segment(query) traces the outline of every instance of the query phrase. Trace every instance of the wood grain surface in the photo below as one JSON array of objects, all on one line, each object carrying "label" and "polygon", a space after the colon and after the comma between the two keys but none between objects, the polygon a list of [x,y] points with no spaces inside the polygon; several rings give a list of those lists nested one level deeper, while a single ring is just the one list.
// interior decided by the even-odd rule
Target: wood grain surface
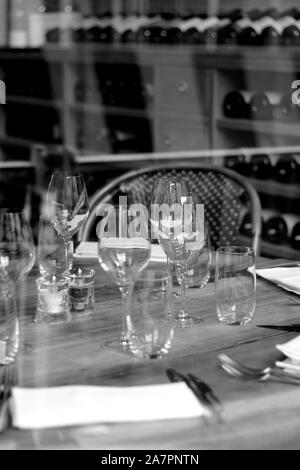
[{"label": "wood grain surface", "polygon": [[[300,387],[271,381],[265,382],[243,381],[229,377],[220,367],[217,358],[220,351],[225,351],[232,357],[254,366],[267,366],[282,357],[275,345],[292,339],[297,334],[257,328],[255,324],[272,323],[300,323],[300,305],[280,289],[261,279],[257,281],[257,305],[253,320],[245,327],[225,326],[217,321],[214,300],[214,283],[210,283],[203,289],[189,289],[190,300],[189,304],[190,312],[204,320],[200,325],[182,330],[177,328],[172,350],[163,360],[141,360],[105,347],[104,342],[118,335],[121,329],[121,300],[117,289],[97,265],[96,285],[96,308],[94,313],[88,317],[74,318],[71,323],[56,326],[35,324],[34,320],[37,296],[35,282],[38,275],[35,270],[18,289],[21,324],[21,349],[16,362],[19,376],[19,385],[25,387],[46,387],[76,384],[123,386],[167,383],[166,368],[173,367],[184,373],[192,372],[210,384],[224,405],[224,418],[221,424],[208,425],[201,419],[162,421],[147,423],[102,425],[35,431],[22,431],[11,429],[0,435],[0,449],[224,449],[295,449],[300,447]],[[277,265],[277,260],[272,261],[259,259],[259,266]]]}]

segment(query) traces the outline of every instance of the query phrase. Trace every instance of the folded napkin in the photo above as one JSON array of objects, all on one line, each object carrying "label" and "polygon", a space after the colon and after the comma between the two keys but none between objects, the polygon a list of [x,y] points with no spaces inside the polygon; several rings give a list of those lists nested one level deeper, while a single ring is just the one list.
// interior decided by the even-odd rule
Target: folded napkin
[{"label": "folded napkin", "polygon": [[280,350],[282,353],[295,362],[299,362],[300,364],[300,335],[295,338],[291,340],[286,343],[279,345],[276,346],[278,350]]},{"label": "folded napkin", "polygon": [[[98,242],[81,242],[77,248],[74,257],[79,259],[81,258],[85,258],[98,259]],[[154,245],[154,243],[151,247],[151,256],[150,260],[153,262],[166,262],[167,258],[162,248],[158,244]]]},{"label": "folded napkin", "polygon": [[291,340],[286,343],[276,346],[278,350],[282,352],[288,358],[284,360],[276,362],[276,366],[280,367],[292,373],[299,372],[300,376],[300,336],[298,336]]},{"label": "folded napkin", "polygon": [[186,384],[182,382],[168,384],[131,387],[67,386],[63,387],[32,389],[14,388],[12,396],[13,426],[22,429],[36,429],[100,423],[115,423],[141,421],[200,417],[203,413],[203,408]]},{"label": "folded napkin", "polygon": [[300,295],[300,267],[277,267],[279,268],[257,269],[256,274],[276,284],[280,287],[284,288],[284,289],[295,293]]}]

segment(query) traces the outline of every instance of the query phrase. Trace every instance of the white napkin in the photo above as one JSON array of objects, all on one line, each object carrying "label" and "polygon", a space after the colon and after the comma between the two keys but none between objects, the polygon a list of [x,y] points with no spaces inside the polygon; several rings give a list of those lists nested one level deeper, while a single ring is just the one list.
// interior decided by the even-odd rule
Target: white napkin
[{"label": "white napkin", "polygon": [[286,372],[290,372],[291,374],[296,375],[300,377],[300,336],[298,336],[291,340],[286,343],[276,346],[278,350],[279,350],[288,357],[282,361],[276,361],[276,366],[285,369]]},{"label": "white napkin", "polygon": [[292,361],[297,362],[300,364],[300,335],[288,342],[280,345],[276,345],[276,348],[281,351],[284,355],[291,359]]},{"label": "white napkin", "polygon": [[275,283],[286,290],[293,292],[300,295],[300,267],[279,267],[277,268],[261,269],[257,269],[257,274],[262,277],[266,279]]},{"label": "white napkin", "polygon": [[[76,252],[73,256],[78,259],[85,258],[98,259],[98,242],[81,242],[77,248]],[[167,257],[164,252],[160,245],[156,244],[151,246],[151,256],[150,261],[155,262],[167,262]]]},{"label": "white napkin", "polygon": [[35,429],[101,423],[115,423],[141,421],[200,417],[203,413],[203,408],[191,390],[182,382],[168,384],[131,387],[68,386],[53,388],[30,389],[14,388],[12,398],[13,426],[22,429]]}]

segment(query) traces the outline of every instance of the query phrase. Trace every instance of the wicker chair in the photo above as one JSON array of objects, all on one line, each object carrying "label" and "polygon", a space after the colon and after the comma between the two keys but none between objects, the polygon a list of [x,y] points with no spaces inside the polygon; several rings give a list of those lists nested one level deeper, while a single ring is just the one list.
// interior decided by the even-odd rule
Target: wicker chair
[{"label": "wicker chair", "polygon": [[239,244],[239,231],[242,218],[246,211],[250,214],[250,218],[252,225],[252,234],[251,245],[258,254],[261,229],[261,206],[256,190],[240,175],[230,170],[214,166],[206,166],[195,163],[184,164],[180,163],[157,165],[126,173],[111,182],[97,192],[91,199],[89,216],[79,235],[79,239],[85,241],[96,235],[97,211],[101,204],[114,203],[118,202],[119,196],[127,195],[128,205],[135,203],[149,204],[150,199],[155,180],[165,175],[173,177],[179,177],[187,180],[192,191],[198,194],[201,202],[205,205],[205,212],[210,228],[211,243],[213,249],[226,245]]}]

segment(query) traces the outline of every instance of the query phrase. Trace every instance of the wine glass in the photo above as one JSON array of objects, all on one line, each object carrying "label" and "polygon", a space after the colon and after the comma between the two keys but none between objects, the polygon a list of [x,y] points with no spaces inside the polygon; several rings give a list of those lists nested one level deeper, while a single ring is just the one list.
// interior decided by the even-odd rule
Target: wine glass
[{"label": "wine glass", "polygon": [[31,270],[35,262],[35,248],[31,228],[24,214],[18,210],[8,209],[0,209],[0,271],[2,282],[5,282],[7,286],[12,284],[14,285]]},{"label": "wine glass", "polygon": [[[19,349],[19,316],[17,312],[16,297],[15,287],[18,281],[26,275],[33,268],[35,261],[35,248],[32,234],[30,226],[24,214],[18,210],[6,209],[0,209],[0,285],[1,299],[4,305],[4,313],[1,309],[1,326],[3,321],[8,323],[9,327],[0,337],[0,341],[2,345],[2,351],[6,351],[9,363],[13,361]],[[25,351],[25,345],[23,347]]]},{"label": "wine glass", "polygon": [[50,219],[58,234],[62,236],[64,243],[66,259],[68,256],[69,243],[74,235],[77,233],[87,218],[89,213],[89,207],[87,191],[82,174],[66,173],[54,173],[51,178],[48,189],[46,201]]},{"label": "wine glass", "polygon": [[197,196],[192,194],[187,182],[174,178],[163,177],[156,182],[152,195],[151,202],[151,223],[154,234],[158,239],[167,256],[172,262],[175,268],[178,282],[181,288],[181,305],[179,313],[176,314],[174,319],[179,327],[187,327],[203,321],[199,318],[194,318],[188,315],[186,308],[187,297],[186,292],[186,284],[189,267],[193,265],[203,247],[205,238],[204,233],[204,206],[200,204]]},{"label": "wine glass", "polygon": [[133,285],[135,280],[139,274],[147,265],[150,259],[151,247],[149,240],[146,236],[148,229],[146,218],[139,221],[140,233],[131,233],[131,237],[125,236],[129,233],[124,231],[124,220],[127,227],[127,221],[128,213],[117,206],[109,206],[106,211],[106,215],[97,226],[97,233],[99,241],[98,248],[99,261],[102,268],[116,284],[121,292],[122,302],[122,332],[120,337],[105,344],[116,349],[126,351],[129,346],[129,340],[127,328],[127,320],[129,316],[128,308]]},{"label": "wine glass", "polygon": [[37,250],[39,268],[40,274],[44,277],[61,275],[71,270],[73,262],[73,245],[72,241],[68,241],[68,250],[66,253],[63,237],[57,232],[52,223],[50,218],[45,215],[41,215],[39,222],[38,245],[38,252]]}]

